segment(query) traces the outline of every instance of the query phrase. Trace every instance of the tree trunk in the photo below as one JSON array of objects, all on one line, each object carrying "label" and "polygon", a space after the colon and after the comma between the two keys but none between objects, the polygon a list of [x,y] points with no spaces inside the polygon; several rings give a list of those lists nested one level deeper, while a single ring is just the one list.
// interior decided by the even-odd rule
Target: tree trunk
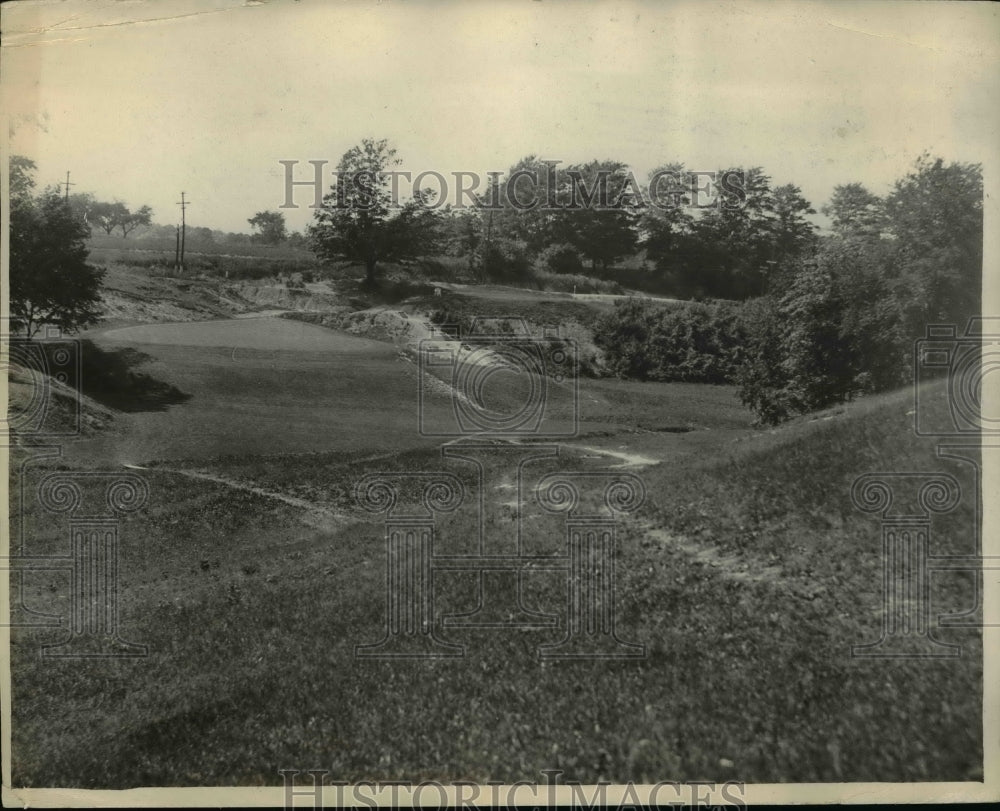
[{"label": "tree trunk", "polygon": [[377,257],[368,257],[366,260],[366,285],[370,287],[375,287],[375,273],[377,261]]}]

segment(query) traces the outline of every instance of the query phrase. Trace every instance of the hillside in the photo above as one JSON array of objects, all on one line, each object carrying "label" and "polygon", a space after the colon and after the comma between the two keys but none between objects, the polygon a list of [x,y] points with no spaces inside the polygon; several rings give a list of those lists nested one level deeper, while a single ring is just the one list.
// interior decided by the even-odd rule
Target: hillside
[{"label": "hillside", "polygon": [[[354,647],[383,635],[385,545],[381,520],[361,512],[350,496],[354,481],[374,470],[437,470],[443,462],[436,447],[381,454],[329,452],[164,463],[142,471],[156,497],[123,530],[123,637],[149,645],[149,658],[128,667],[54,668],[41,661],[26,635],[13,649],[18,701],[14,714],[15,779],[27,785],[192,785],[211,780],[251,784],[272,782],[275,765],[309,763],[348,779],[532,780],[541,768],[564,769],[563,780],[649,782],[674,775],[718,781],[980,780],[981,650],[978,630],[941,630],[939,638],[963,646],[962,657],[937,660],[854,659],[850,647],[879,638],[880,568],[879,517],[858,512],[850,501],[851,482],[866,471],[946,470],[964,487],[961,506],[934,524],[934,552],[969,552],[974,486],[970,466],[936,459],[932,444],[912,437],[912,393],[902,390],[766,431],[721,427],[662,434],[651,459],[632,466],[647,484],[648,504],[622,527],[617,572],[618,637],[646,645],[647,658],[617,662],[538,661],[535,647],[559,639],[558,631],[448,630],[445,635],[468,646],[464,659],[392,662],[354,659]],[[934,612],[968,607],[974,602],[965,574],[934,578]],[[557,576],[528,575],[525,598],[537,610],[560,613],[563,591]],[[442,580],[440,612],[468,610],[475,596],[465,575]],[[64,530],[28,509],[39,522],[39,552],[61,548]],[[94,702],[103,695],[101,725],[69,726],[61,722]],[[440,527],[442,544],[469,537],[469,520],[460,514]],[[559,463],[568,470],[609,463],[570,448]],[[673,420],[694,424],[706,408],[692,400]],[[698,386],[716,394],[719,416],[729,391]]]}]

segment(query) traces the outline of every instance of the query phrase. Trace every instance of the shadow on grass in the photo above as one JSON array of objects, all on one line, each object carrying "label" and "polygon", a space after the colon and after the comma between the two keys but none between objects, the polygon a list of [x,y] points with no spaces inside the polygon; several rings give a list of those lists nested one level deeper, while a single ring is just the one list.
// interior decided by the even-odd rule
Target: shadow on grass
[{"label": "shadow on grass", "polygon": [[128,347],[115,350],[104,350],[89,340],[82,340],[80,344],[80,373],[79,390],[104,406],[125,412],[164,411],[170,406],[186,402],[192,396],[181,391],[173,385],[157,379],[146,373],[133,370],[152,359],[149,355]]}]

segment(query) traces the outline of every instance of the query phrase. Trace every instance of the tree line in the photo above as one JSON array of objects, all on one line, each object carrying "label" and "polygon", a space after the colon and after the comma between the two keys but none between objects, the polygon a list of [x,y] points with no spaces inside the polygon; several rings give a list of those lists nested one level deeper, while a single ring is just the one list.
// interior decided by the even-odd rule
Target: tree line
[{"label": "tree line", "polygon": [[123,238],[127,238],[139,226],[150,226],[152,222],[152,210],[149,205],[144,205],[133,211],[121,201],[108,202],[99,200],[91,193],[75,193],[68,196],[68,200],[71,210],[90,227],[102,230],[109,236],[119,229]]},{"label": "tree line", "polygon": [[375,284],[379,261],[402,261],[433,253],[464,257],[481,280],[512,281],[529,279],[536,264],[556,273],[581,273],[586,265],[605,276],[620,260],[642,254],[651,281],[681,297],[749,298],[764,293],[777,266],[813,252],[816,245],[816,228],[807,217],[816,212],[794,184],[776,186],[760,167],[729,167],[710,174],[718,180],[713,204],[698,203],[706,173],[689,171],[679,163],[666,164],[650,173],[650,183],[640,187],[624,162],[600,159],[555,170],[552,163],[530,155],[511,166],[505,175],[492,175],[485,191],[473,196],[472,206],[441,205],[432,189],[414,189],[412,199],[400,204],[393,196],[391,174],[401,160],[386,140],[367,139],[344,154],[308,235],[319,257],[364,263],[368,283]]},{"label": "tree line", "polygon": [[931,324],[953,324],[961,331],[968,320],[981,314],[983,215],[982,169],[979,164],[951,163],[924,154],[907,175],[897,181],[888,195],[880,198],[858,182],[837,186],[824,211],[832,220],[832,234],[816,239],[810,253],[789,256],[770,267],[763,292],[742,302],[715,302],[668,310],[637,300],[624,303],[598,325],[595,339],[606,350],[613,372],[641,379],[736,383],[742,399],[763,423],[773,423],[863,395],[899,387],[913,380],[913,346]]},{"label": "tree line", "polygon": [[[532,155],[513,165],[505,177],[495,177],[479,204],[459,211],[435,205],[432,190],[415,190],[412,200],[396,206],[387,176],[400,161],[388,142],[369,139],[345,153],[308,236],[321,259],[346,259],[365,265],[367,284],[376,284],[379,263],[444,252],[467,258],[482,280],[525,280],[539,262],[555,272],[579,272],[585,262],[604,273],[622,258],[641,254],[651,276],[678,298],[705,300],[676,310],[637,300],[624,302],[598,324],[595,336],[615,374],[639,378],[738,384],[741,397],[763,423],[772,423],[862,395],[902,385],[912,379],[912,345],[932,323],[962,324],[980,313],[983,222],[982,166],[922,155],[885,197],[856,182],[838,185],[822,211],[831,221],[831,234],[821,235],[808,217],[816,212],[795,184],[775,185],[761,167],[721,169],[715,177],[739,178],[739,183],[721,184],[715,206],[694,206],[700,176],[673,162],[652,173],[670,182],[639,190],[624,163],[604,160],[568,167],[560,181],[549,163]],[[565,205],[582,188],[592,194],[603,184],[602,205]],[[673,205],[645,205],[653,194],[667,195]]]}]

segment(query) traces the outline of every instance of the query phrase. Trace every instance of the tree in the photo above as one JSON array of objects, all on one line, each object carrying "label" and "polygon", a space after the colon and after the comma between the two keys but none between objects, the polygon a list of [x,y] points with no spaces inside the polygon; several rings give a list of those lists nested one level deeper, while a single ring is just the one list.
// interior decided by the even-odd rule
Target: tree
[{"label": "tree", "polygon": [[578,274],[583,272],[583,264],[578,250],[572,245],[565,243],[554,243],[544,250],[539,256],[540,265],[552,272],[563,274]]},{"label": "tree", "polygon": [[491,178],[490,187],[481,202],[486,208],[488,240],[503,239],[523,245],[530,260],[553,241],[552,227],[555,217],[554,209],[559,195],[559,180],[555,165],[530,154],[511,166],[505,176]]},{"label": "tree", "polygon": [[69,195],[69,204],[75,216],[87,224],[89,230],[91,223],[91,210],[96,201],[93,195],[89,193],[74,193]]},{"label": "tree", "polygon": [[873,392],[885,390],[905,383],[910,372],[909,342],[903,332],[900,306],[894,292],[897,270],[890,246],[835,238],[826,242],[815,259],[804,260],[788,278],[788,288],[758,300],[748,319],[748,361],[739,372],[740,396],[744,403],[754,409],[762,423],[771,423]]},{"label": "tree", "polygon": [[674,162],[654,169],[649,175],[648,192],[651,204],[641,217],[638,224],[640,239],[639,245],[644,250],[646,259],[652,262],[669,289],[677,296],[690,296],[697,293],[700,283],[697,263],[699,251],[692,230],[693,219],[688,209],[691,203],[694,180],[681,163]]},{"label": "tree", "polygon": [[480,247],[483,241],[483,229],[481,212],[477,209],[463,210],[453,209],[448,205],[439,219],[440,249],[447,255],[467,258],[468,270],[474,271],[481,256]]},{"label": "tree", "polygon": [[594,329],[594,343],[603,350],[606,368],[613,374],[657,381],[680,381],[704,383],[730,383],[743,365],[743,347],[746,337],[738,315],[740,306],[729,302],[689,303],[681,307],[664,307],[636,297],[628,297],[615,303],[614,309],[597,320]]},{"label": "tree", "polygon": [[884,201],[858,182],[836,186],[829,204],[822,208],[822,212],[832,220],[832,229],[840,237],[879,238],[885,226],[885,216]]},{"label": "tree", "polygon": [[121,220],[127,215],[127,210],[123,203],[95,202],[91,207],[89,216],[90,222],[105,231],[106,235],[111,235],[113,231]]},{"label": "tree", "polygon": [[774,202],[770,179],[759,166],[748,169],[734,168],[718,171],[719,196],[716,203],[693,222],[692,231],[704,257],[698,269],[704,277],[703,285],[706,295],[727,298],[746,298],[762,294],[766,287],[770,262],[776,261],[773,238]]},{"label": "tree", "polygon": [[35,165],[24,159],[17,163],[11,159],[10,247],[9,277],[10,281],[10,309],[12,326],[32,337],[46,324],[71,332],[100,320],[100,284],[105,271],[86,264],[88,253],[85,242],[90,230],[54,188],[47,190],[36,199],[30,194],[35,183],[28,173]]},{"label": "tree", "polygon": [[269,245],[276,245],[287,240],[287,235],[284,214],[280,212],[262,211],[255,214],[248,222],[256,232],[252,235],[253,241]]},{"label": "tree", "polygon": [[773,189],[773,212],[774,218],[772,223],[773,261],[780,264],[812,253],[816,243],[816,226],[805,217],[817,213],[810,203],[803,197],[800,189],[791,183]]},{"label": "tree", "polygon": [[788,185],[772,191],[770,178],[760,168],[719,170],[715,177],[715,201],[693,216],[683,209],[705,190],[702,176],[684,170],[680,164],[670,164],[654,171],[650,177],[649,194],[653,205],[643,216],[640,226],[646,257],[655,263],[658,271],[679,296],[741,299],[761,295],[767,288],[772,269],[780,262],[806,249],[810,242],[812,227],[802,216],[813,211],[796,187]]},{"label": "tree", "polygon": [[186,244],[190,248],[197,250],[214,247],[215,243],[215,234],[212,229],[207,227],[187,226]]},{"label": "tree", "polygon": [[323,261],[342,259],[363,263],[366,270],[366,285],[375,286],[377,269],[379,261],[403,261],[425,255],[434,249],[436,212],[431,209],[432,194],[429,190],[416,191],[413,199],[394,212],[389,171],[400,163],[395,149],[385,140],[364,139],[361,144],[347,151],[339,162],[334,183],[315,214],[315,222],[309,229],[314,250]]},{"label": "tree", "polygon": [[125,213],[117,224],[121,228],[122,232],[123,238],[127,238],[128,234],[140,225],[147,226],[151,225],[152,210],[148,205],[144,205],[134,213],[125,208]]},{"label": "tree", "polygon": [[619,259],[634,253],[638,242],[636,228],[639,201],[630,186],[634,182],[626,164],[616,161],[593,161],[587,164],[570,166],[565,173],[567,180],[559,190],[559,204],[566,206],[566,211],[555,214],[553,226],[553,236],[556,241],[565,242],[575,247],[591,264],[592,269],[599,263],[603,271]]},{"label": "tree", "polygon": [[37,168],[35,163],[31,159],[18,155],[12,155],[9,160],[9,191],[12,204],[16,201],[29,198],[36,184],[32,174]]},{"label": "tree", "polygon": [[152,209],[146,204],[133,213],[124,203],[118,201],[112,202],[92,201],[87,208],[87,220],[90,225],[99,227],[109,235],[117,228],[121,229],[124,238],[139,226],[151,226]]},{"label": "tree", "polygon": [[942,160],[925,154],[918,159],[912,172],[897,182],[885,202],[887,227],[900,255],[899,262],[906,270],[908,318],[912,335],[923,335],[925,324],[946,321],[958,323],[981,313],[981,292],[983,257],[983,181],[981,164],[946,163]]}]

